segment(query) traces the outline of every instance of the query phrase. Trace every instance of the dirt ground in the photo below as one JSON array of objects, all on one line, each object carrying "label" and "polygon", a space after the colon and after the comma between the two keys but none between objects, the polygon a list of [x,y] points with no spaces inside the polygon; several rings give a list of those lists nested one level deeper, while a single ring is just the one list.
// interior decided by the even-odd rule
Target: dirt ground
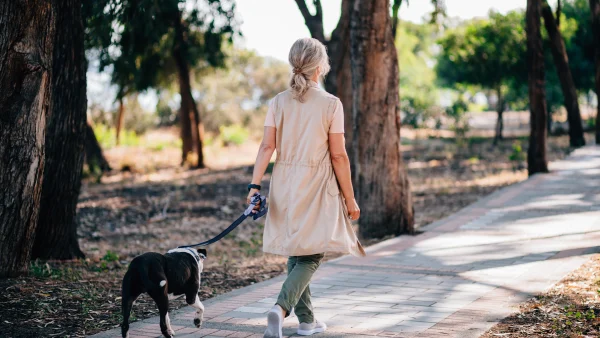
[{"label": "dirt ground", "polygon": [[600,337],[600,255],[596,255],[590,261],[571,273],[547,292],[531,299],[520,306],[519,312],[504,319],[481,338],[488,338],[503,337],[514,338],[537,337],[541,338],[562,337],[577,337],[585,338]]},{"label": "dirt ground", "polygon": [[[177,167],[179,153],[177,149],[114,148],[105,152],[115,172],[103,177],[99,183],[90,178],[85,180],[78,207],[80,245],[87,259],[68,262],[33,262],[28,277],[0,280],[0,337],[76,337],[91,334],[118,326],[120,321],[120,282],[129,261],[138,254],[149,251],[164,252],[177,246],[201,241],[216,235],[238,216],[245,206],[246,185],[251,179],[251,162],[258,145],[249,144],[241,148],[209,149],[209,164],[213,169],[191,170]],[[493,148],[489,139],[469,139],[457,146],[453,139],[413,138],[404,142],[403,153],[411,182],[417,226],[422,226],[449,215],[499,188],[526,179],[527,175],[523,161],[525,153],[514,150],[515,142],[520,142],[526,150],[526,140],[510,139]],[[261,253],[263,220],[256,221],[248,220],[223,240],[210,246],[202,280],[201,299],[207,298],[280,275],[285,271],[285,259]],[[147,296],[141,296],[134,306],[132,320],[137,320],[158,314],[155,305]],[[569,152],[567,137],[562,136],[549,139],[548,157],[550,161],[562,158]],[[172,309],[184,306],[184,300],[171,301]],[[265,175],[264,186],[268,185],[269,175]],[[126,166],[130,171],[120,172]],[[364,241],[369,244],[377,241]]]}]

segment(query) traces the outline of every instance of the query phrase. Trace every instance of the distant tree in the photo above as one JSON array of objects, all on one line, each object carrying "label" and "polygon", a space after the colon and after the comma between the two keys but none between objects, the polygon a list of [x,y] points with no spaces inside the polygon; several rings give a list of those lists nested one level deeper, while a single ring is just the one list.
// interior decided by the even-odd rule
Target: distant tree
[{"label": "distant tree", "polygon": [[[567,53],[569,57],[569,64],[576,87],[582,93],[587,93],[594,88],[594,52],[595,46],[592,25],[592,17],[588,0],[562,0],[561,12],[560,29],[566,44]],[[568,26],[575,26],[574,29]]]},{"label": "distant tree", "polygon": [[[580,147],[585,145],[585,139],[583,133],[583,128],[579,106],[577,92],[569,64],[569,59],[567,53],[566,46],[558,26],[558,20],[560,16],[555,19],[553,11],[546,0],[542,1],[542,14],[544,18],[544,24],[549,37],[549,43],[555,65],[562,89],[564,100],[564,105],[567,111],[567,115],[569,126],[570,145],[573,147]],[[560,9],[560,0],[557,4]]]},{"label": "distant tree", "polygon": [[529,175],[548,172],[546,153],[546,146],[547,130],[546,125],[547,113],[545,93],[545,80],[544,57],[541,32],[541,20],[542,0],[527,0],[526,21],[527,43],[527,57],[530,111],[530,130],[528,156],[528,171]]},{"label": "distant tree", "polygon": [[46,118],[51,104],[52,84],[52,52],[54,45],[55,23],[56,18],[52,7],[41,1],[5,1],[0,16],[3,28],[0,32],[0,91],[0,159],[0,211],[0,277],[14,276],[27,271],[38,219],[45,159]]},{"label": "distant tree", "polygon": [[61,14],[56,16],[55,27],[56,32],[53,52],[52,93],[49,113],[46,118],[45,157],[44,173],[38,223],[31,258],[54,259],[71,259],[85,256],[78,245],[76,215],[78,198],[81,184],[81,175],[83,163],[86,121],[86,75],[87,65],[84,54],[84,34],[81,13],[81,0],[56,0],[55,11]]},{"label": "distant tree", "polygon": [[350,34],[353,100],[352,111],[356,128],[352,146],[356,181],[355,189],[358,202],[363,211],[360,223],[360,232],[364,238],[376,238],[414,232],[414,212],[407,172],[403,164],[400,146],[400,122],[398,89],[399,79],[398,61],[389,14],[390,4],[389,0],[356,0],[351,9]]},{"label": "distant tree", "polygon": [[436,106],[439,97],[436,82],[436,74],[431,65],[435,60],[436,37],[437,35],[435,26],[429,23],[419,24],[404,21],[399,23],[395,41],[400,67],[400,76],[401,110],[403,114],[403,123],[416,127],[439,111]]},{"label": "distant tree", "polygon": [[595,134],[596,144],[600,144],[600,0],[589,0],[592,14],[592,23],[594,36],[595,48],[595,84],[596,88],[595,90],[597,98],[597,104],[596,127]]},{"label": "distant tree", "polygon": [[494,144],[502,139],[503,123],[502,116],[506,105],[504,100],[505,88],[513,81],[523,79],[526,72],[525,61],[525,35],[523,29],[523,18],[520,12],[512,11],[505,15],[491,12],[489,19],[471,21],[466,25],[448,31],[443,38],[439,41],[442,48],[436,68],[438,77],[443,85],[453,86],[457,84],[474,85],[495,91],[498,98],[496,106],[498,116]]},{"label": "distant tree", "polygon": [[113,65],[113,83],[117,84],[123,94],[133,91],[139,92],[151,87],[159,87],[172,73],[176,74],[179,85],[180,101],[179,121],[181,126],[182,150],[182,163],[186,162],[189,155],[195,150],[197,157],[196,166],[203,167],[202,136],[202,129],[198,107],[192,94],[190,69],[201,64],[216,66],[222,65],[224,61],[223,46],[227,40],[231,41],[236,29],[234,0],[207,0],[192,3],[181,0],[162,0],[150,2],[142,2],[131,0],[102,0],[100,4],[91,3],[86,10],[86,17],[90,36],[88,46],[99,50],[100,69]]},{"label": "distant tree", "polygon": [[204,125],[207,132],[218,134],[220,126],[239,125],[262,132],[263,124],[269,101],[272,97],[288,88],[289,84],[289,64],[267,57],[262,57],[251,51],[233,48],[226,48],[225,52],[227,56],[224,68],[193,70],[200,73],[195,78],[193,85],[203,105],[204,118]]}]

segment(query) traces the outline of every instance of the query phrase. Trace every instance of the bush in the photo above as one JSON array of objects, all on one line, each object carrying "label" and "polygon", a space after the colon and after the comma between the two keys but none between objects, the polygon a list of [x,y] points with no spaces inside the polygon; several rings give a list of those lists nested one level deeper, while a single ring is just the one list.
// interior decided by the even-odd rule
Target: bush
[{"label": "bush", "polygon": [[249,133],[246,129],[239,125],[231,125],[229,126],[222,126],[219,128],[220,132],[219,136],[224,146],[236,145],[240,145],[244,143],[249,138]]},{"label": "bush", "polygon": [[[115,128],[110,128],[102,124],[98,124],[93,127],[97,139],[103,149],[108,149],[116,146],[116,132]],[[140,143],[140,139],[135,131],[129,130],[121,130],[120,141],[120,146],[138,146]]]}]

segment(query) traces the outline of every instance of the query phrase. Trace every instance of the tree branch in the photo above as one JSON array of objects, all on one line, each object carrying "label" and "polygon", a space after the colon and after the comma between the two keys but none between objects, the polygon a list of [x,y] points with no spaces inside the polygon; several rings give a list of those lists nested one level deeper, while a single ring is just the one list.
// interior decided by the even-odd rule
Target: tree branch
[{"label": "tree branch", "polygon": [[322,8],[321,4],[319,0],[312,0],[317,10],[315,15],[313,16],[308,9],[305,0],[295,0],[296,3],[301,13],[305,20],[305,23],[312,37],[318,40],[324,44],[327,44],[324,33],[322,13]]}]

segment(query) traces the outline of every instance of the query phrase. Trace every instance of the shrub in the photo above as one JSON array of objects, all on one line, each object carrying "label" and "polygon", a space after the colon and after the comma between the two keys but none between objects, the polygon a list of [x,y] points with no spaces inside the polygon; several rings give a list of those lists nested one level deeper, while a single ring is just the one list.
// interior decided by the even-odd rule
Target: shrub
[{"label": "shrub", "polygon": [[231,125],[229,126],[222,126],[218,129],[220,129],[220,138],[224,146],[236,145],[240,145],[244,143],[249,138],[249,133],[246,129],[239,125]]}]

